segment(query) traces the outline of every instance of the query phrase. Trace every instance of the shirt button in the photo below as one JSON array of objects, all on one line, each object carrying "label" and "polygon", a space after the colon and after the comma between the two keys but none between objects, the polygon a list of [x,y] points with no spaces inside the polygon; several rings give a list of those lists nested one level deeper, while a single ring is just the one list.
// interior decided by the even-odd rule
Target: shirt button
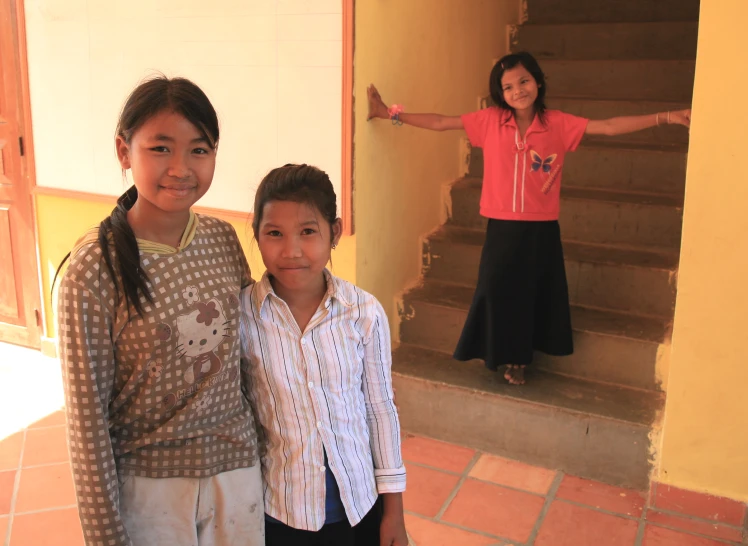
[{"label": "shirt button", "polygon": [[301,340],[301,344],[304,345],[306,343],[305,339],[302,338]]},{"label": "shirt button", "polygon": [[309,382],[308,384],[309,388],[313,388],[314,386],[313,382]]},{"label": "shirt button", "polygon": [[325,472],[326,470],[325,466],[321,466],[320,469],[321,472]]},{"label": "shirt button", "polygon": [[317,422],[317,427],[320,428],[322,427],[322,422],[320,421]]}]

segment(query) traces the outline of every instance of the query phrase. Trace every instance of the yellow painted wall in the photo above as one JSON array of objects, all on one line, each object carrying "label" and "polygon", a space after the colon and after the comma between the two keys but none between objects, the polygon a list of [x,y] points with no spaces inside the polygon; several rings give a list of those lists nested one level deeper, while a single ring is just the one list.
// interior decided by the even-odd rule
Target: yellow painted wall
[{"label": "yellow painted wall", "polygon": [[[99,222],[111,212],[114,204],[97,201],[42,195],[37,195],[36,200],[37,222],[39,238],[39,247],[46,325],[46,336],[55,337],[56,327],[52,301],[50,297],[50,286],[57,266],[85,230]],[[338,247],[333,253],[332,273],[355,283],[355,262],[356,240],[353,236],[342,238]],[[233,225],[240,239],[248,259],[253,277],[258,280],[265,270],[259,250],[254,240],[249,223],[228,219]]]},{"label": "yellow painted wall", "polygon": [[748,175],[739,166],[745,157],[748,112],[742,105],[741,96],[748,85],[748,66],[745,61],[748,41],[744,23],[748,18],[748,3],[744,0],[723,0],[719,2],[702,2],[687,177],[680,270],[659,476],[660,481],[680,487],[748,501],[748,354],[746,350],[746,315],[748,311],[748,220],[745,209],[748,198]]},{"label": "yellow painted wall", "polygon": [[360,286],[376,295],[388,312],[393,333],[397,336],[396,297],[419,277],[421,260],[420,238],[436,227],[442,219],[442,186],[455,180],[460,173],[460,139],[465,137],[463,132],[436,133],[407,127],[394,127],[387,121],[366,122],[366,86],[374,81],[387,104],[402,103],[409,112],[433,112],[455,115],[478,109],[478,98],[488,94],[488,78],[493,62],[507,51],[506,25],[518,22],[520,1],[511,0],[409,0],[405,2],[391,0],[356,2],[354,75],[355,83],[355,221],[357,237],[357,279]]}]

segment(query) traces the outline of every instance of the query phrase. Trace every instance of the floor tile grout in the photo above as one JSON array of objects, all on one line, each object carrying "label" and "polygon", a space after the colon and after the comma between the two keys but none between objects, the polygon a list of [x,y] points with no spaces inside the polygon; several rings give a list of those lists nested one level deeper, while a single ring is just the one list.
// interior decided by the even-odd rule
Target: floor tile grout
[{"label": "floor tile grout", "polygon": [[22,470],[28,470],[48,467],[62,465],[70,465],[69,459],[68,461],[62,461],[52,462],[26,466],[22,466]]},{"label": "floor tile grout", "polygon": [[612,511],[608,510],[598,507],[589,505],[575,501],[557,497],[553,500],[567,504],[587,509],[608,515],[617,517],[628,520],[637,521],[641,520],[641,516],[633,516]]},{"label": "floor tile grout", "polygon": [[476,452],[470,462],[466,466],[460,478],[450,494],[445,501],[440,509],[434,517],[435,520],[440,521],[442,517],[456,496],[461,487],[468,478],[470,472],[482,455],[478,452]]},{"label": "floor tile grout", "polygon": [[649,512],[661,513],[667,515],[679,517],[684,519],[696,522],[714,525],[728,527],[734,530],[744,530],[743,527],[724,522],[702,518],[695,516],[649,506],[648,509]]},{"label": "floor tile grout", "polygon": [[504,488],[513,491],[545,498],[547,494],[543,494],[532,491],[529,491],[515,487],[467,475],[443,470],[437,467],[406,461],[410,465],[441,472],[454,476],[458,476],[468,478],[475,481],[486,484]]},{"label": "floor tile grout", "polygon": [[544,504],[540,512],[526,544],[530,545],[534,544],[535,541],[551,505],[554,501],[565,475],[563,472],[558,471],[546,496]]},{"label": "floor tile grout", "polygon": [[56,425],[35,426],[31,426],[25,427],[25,430],[29,431],[46,430],[57,428],[65,428],[67,424],[60,424]]},{"label": "floor tile grout", "polygon": [[26,437],[27,429],[24,428],[20,451],[11,499],[11,503],[8,516],[8,527],[6,531],[6,535],[4,541],[4,546],[9,546],[12,532],[18,493],[19,492],[22,468],[22,464],[25,452],[26,444]]},{"label": "floor tile grout", "polygon": [[422,519],[448,527],[493,539],[506,542],[508,544],[521,546],[521,543],[517,543],[501,536],[495,535],[476,529],[471,528],[447,521],[435,519],[406,509],[405,514]]},{"label": "floor tile grout", "polygon": [[20,512],[15,513],[16,516],[22,516],[33,515],[43,513],[51,512],[59,510],[64,510],[73,508],[77,508],[77,504],[72,504],[70,505],[65,505],[52,507]]},{"label": "floor tile grout", "polygon": [[649,526],[658,527],[678,532],[684,534],[688,535],[707,539],[730,545],[738,544],[726,539],[725,539],[699,533],[698,533],[680,528],[658,523],[654,523],[646,521],[643,522],[645,526]]},{"label": "floor tile grout", "polygon": [[642,510],[642,513],[639,519],[639,524],[637,529],[637,533],[635,541],[634,546],[642,546],[643,541],[647,525],[646,518],[648,511],[648,503],[645,503]]}]

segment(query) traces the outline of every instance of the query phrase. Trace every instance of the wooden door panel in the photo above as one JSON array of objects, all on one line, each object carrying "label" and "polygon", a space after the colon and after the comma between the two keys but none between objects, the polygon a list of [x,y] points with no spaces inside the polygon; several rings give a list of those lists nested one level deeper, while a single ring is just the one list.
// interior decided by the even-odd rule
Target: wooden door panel
[{"label": "wooden door panel", "polygon": [[31,191],[33,180],[33,162],[28,150],[22,151],[21,137],[30,149],[30,117],[28,113],[28,87],[27,83],[23,15],[23,0],[0,0],[0,340],[35,347],[40,347],[41,329],[41,302],[37,263],[36,240]]},{"label": "wooden door panel", "polygon": [[20,323],[20,317],[15,278],[15,272],[13,268],[11,233],[9,211],[7,209],[0,207],[0,317],[6,322],[10,322],[16,325]]}]

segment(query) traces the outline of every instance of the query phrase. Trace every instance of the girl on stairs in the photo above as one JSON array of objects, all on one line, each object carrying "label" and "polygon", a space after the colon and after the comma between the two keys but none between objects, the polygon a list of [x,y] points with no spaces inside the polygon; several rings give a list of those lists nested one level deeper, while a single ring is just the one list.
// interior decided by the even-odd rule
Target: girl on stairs
[{"label": "girl on stairs", "polygon": [[558,221],[561,179],[565,154],[576,150],[584,134],[614,136],[666,124],[690,125],[690,110],[660,112],[647,115],[618,117],[602,120],[592,120],[545,108],[545,76],[535,58],[526,52],[503,56],[492,69],[489,80],[490,97],[496,106],[459,116],[405,113],[399,104],[388,108],[374,85],[368,87],[369,119],[391,119],[393,123],[439,131],[464,129],[472,146],[483,148],[484,172],[479,214],[489,219],[480,262],[478,282],[468,316],[454,354],[456,360],[483,359],[488,368],[494,370],[506,365],[504,377],[511,384],[525,384],[525,369],[532,361],[534,349],[557,357],[573,354],[573,344],[569,300],[562,245]]}]

